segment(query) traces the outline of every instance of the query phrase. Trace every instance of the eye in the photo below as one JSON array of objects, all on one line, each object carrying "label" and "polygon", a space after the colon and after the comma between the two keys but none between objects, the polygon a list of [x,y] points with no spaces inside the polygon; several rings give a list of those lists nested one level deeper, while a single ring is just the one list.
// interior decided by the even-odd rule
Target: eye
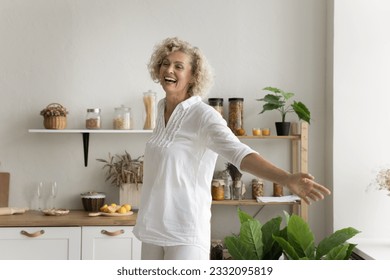
[{"label": "eye", "polygon": [[163,66],[169,66],[169,64],[170,64],[168,60],[163,60],[161,64]]},{"label": "eye", "polygon": [[184,67],[182,64],[177,64],[175,65],[176,69],[177,69],[181,70],[185,68]]}]

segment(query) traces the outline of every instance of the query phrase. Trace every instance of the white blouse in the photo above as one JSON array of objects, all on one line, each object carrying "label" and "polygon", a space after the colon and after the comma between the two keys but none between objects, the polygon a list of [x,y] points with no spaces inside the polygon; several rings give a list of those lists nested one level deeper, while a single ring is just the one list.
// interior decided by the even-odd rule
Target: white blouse
[{"label": "white blouse", "polygon": [[211,191],[211,183],[218,154],[239,168],[242,160],[246,155],[256,152],[246,145],[240,142],[227,126],[226,122],[216,110],[203,102],[199,96],[193,96],[177,105],[165,127],[164,117],[165,99],[160,100],[158,105],[157,124],[146,146],[144,158],[144,176],[140,206],[134,232],[137,238],[144,242],[160,246],[191,245],[200,246],[209,252],[210,246]]}]

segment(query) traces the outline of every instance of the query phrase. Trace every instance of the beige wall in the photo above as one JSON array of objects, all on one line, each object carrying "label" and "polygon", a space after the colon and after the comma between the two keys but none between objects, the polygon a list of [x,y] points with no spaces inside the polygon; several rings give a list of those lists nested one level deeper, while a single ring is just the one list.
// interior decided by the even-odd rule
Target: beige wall
[{"label": "beige wall", "polygon": [[[322,184],[325,180],[325,113],[326,25],[326,0],[269,1],[265,0],[167,1],[140,1],[118,0],[109,1],[85,0],[17,0],[13,1],[0,1],[0,120],[0,170],[11,172],[10,206],[35,206],[31,203],[35,184],[39,181],[57,180],[60,188],[58,207],[81,208],[79,193],[90,190],[106,191],[110,201],[118,200],[118,190],[104,182],[104,174],[95,158],[105,158],[109,152],[120,153],[127,149],[134,157],[141,155],[146,135],[91,135],[88,167],[83,166],[82,144],[81,135],[49,135],[28,133],[28,128],[42,128],[41,109],[51,102],[59,102],[69,109],[68,128],[83,128],[86,108],[102,107],[104,127],[109,129],[114,109],[122,104],[132,107],[137,128],[142,127],[142,93],[150,89],[156,91],[161,99],[163,93],[159,86],[151,81],[146,70],[146,65],[154,44],[167,36],[179,36],[200,47],[209,59],[216,71],[216,83],[209,97],[225,97],[241,97],[245,97],[245,126],[249,131],[252,127],[267,126],[273,128],[273,122],[280,117],[275,112],[259,116],[260,106],[254,99],[262,97],[261,89],[266,86],[276,86],[293,92],[312,110],[313,122],[310,128],[309,169]],[[213,238],[221,238],[238,230],[235,207],[213,207]],[[266,157],[284,167],[289,168],[286,144],[262,142],[253,145]],[[311,206],[310,222],[320,239],[325,231],[325,203],[321,202]],[[282,215],[280,208],[268,207],[261,212],[260,219],[264,220],[277,214]],[[257,207],[246,207],[247,212],[255,213]],[[246,176],[247,184],[252,177]]]}]

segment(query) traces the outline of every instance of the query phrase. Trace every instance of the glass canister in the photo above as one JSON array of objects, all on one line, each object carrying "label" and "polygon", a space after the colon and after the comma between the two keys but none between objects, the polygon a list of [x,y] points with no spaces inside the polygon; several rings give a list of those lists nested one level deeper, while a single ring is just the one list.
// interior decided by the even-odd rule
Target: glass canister
[{"label": "glass canister", "polygon": [[210,106],[211,106],[216,110],[222,115],[223,115],[223,98],[209,98],[208,101]]},{"label": "glass canister", "polygon": [[224,193],[224,199],[226,200],[230,200],[232,199],[231,182],[231,178],[229,172],[226,170],[224,170],[222,174],[222,178],[224,181],[225,186]]},{"label": "glass canister", "polygon": [[90,108],[92,109],[87,109],[86,122],[86,128],[89,129],[100,129],[101,127],[101,109],[97,108]]},{"label": "glass canister", "polygon": [[217,179],[213,179],[212,182],[212,199],[215,200],[224,200],[224,180]]},{"label": "glass canister", "polygon": [[262,180],[258,179],[252,179],[252,198],[255,199],[264,195],[264,185]]},{"label": "glass canister", "polygon": [[145,114],[144,127],[142,127],[146,130],[150,129],[154,129],[156,124],[156,93],[150,90],[148,91],[143,93],[143,100],[145,108]]},{"label": "glass canister", "polygon": [[244,129],[244,126],[243,121],[244,123],[243,115],[244,113],[243,108],[244,98],[229,98],[229,112],[228,125],[232,132],[237,135],[242,135],[239,131]]},{"label": "glass canister", "polygon": [[279,184],[275,183],[273,183],[273,196],[278,197],[280,197],[284,195],[283,190],[283,186]]},{"label": "glass canister", "polygon": [[132,119],[131,108],[121,105],[121,107],[119,107],[115,108],[115,115],[113,121],[113,128],[119,130],[128,130],[132,129]]}]

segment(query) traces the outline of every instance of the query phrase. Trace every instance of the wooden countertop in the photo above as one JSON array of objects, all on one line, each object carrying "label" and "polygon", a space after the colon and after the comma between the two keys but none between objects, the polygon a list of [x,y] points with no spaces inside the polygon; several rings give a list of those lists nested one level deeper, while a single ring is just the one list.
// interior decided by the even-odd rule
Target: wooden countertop
[{"label": "wooden countertop", "polygon": [[21,214],[5,215],[0,215],[0,227],[56,227],[79,226],[134,226],[136,221],[137,214],[135,212],[133,215],[120,217],[117,216],[113,217],[104,216],[92,217],[88,216],[88,212],[81,210],[70,210],[69,214],[62,216],[49,216],[45,215],[39,211],[31,210]]}]

